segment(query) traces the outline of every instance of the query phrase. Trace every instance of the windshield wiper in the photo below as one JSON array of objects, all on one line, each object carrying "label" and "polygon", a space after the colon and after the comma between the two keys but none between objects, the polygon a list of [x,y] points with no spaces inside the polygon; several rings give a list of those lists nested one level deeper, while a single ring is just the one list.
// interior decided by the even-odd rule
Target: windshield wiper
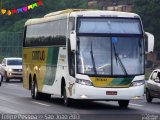
[{"label": "windshield wiper", "polygon": [[115,46],[116,45],[112,42],[114,50],[114,54],[116,59],[116,63],[118,60],[118,62],[121,67],[121,68],[125,74],[125,75],[129,75],[128,74],[119,56],[117,53]]},{"label": "windshield wiper", "polygon": [[91,41],[91,49],[90,53],[92,61],[94,73],[97,74],[95,62],[93,54],[92,43],[92,39]]}]

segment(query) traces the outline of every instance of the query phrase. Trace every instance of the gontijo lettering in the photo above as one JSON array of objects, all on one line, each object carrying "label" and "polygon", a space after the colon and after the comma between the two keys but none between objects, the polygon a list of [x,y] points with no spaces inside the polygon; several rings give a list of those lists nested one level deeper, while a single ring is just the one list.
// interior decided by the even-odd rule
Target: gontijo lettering
[{"label": "gontijo lettering", "polygon": [[37,60],[44,61],[45,59],[45,51],[32,51],[32,60]]}]

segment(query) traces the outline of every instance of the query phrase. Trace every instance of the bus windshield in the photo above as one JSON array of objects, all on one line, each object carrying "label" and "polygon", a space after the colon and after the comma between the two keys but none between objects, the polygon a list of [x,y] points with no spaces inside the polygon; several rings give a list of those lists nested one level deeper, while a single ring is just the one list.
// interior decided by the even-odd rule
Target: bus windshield
[{"label": "bus windshield", "polygon": [[78,33],[106,33],[123,34],[142,34],[141,26],[140,21],[139,19],[131,19],[117,18],[119,19],[115,18],[79,18],[78,21]]},{"label": "bus windshield", "polygon": [[141,38],[137,37],[103,37],[79,36],[78,39],[79,39],[78,50],[77,55],[78,73],[84,74],[95,75],[131,75],[144,74],[144,56],[143,45],[143,41]]},{"label": "bus windshield", "polygon": [[144,42],[142,34],[142,28],[139,19],[135,18],[129,19],[131,18],[78,18],[77,35],[78,39],[77,50],[77,69],[78,73],[84,74],[97,75],[137,75],[144,74]]}]

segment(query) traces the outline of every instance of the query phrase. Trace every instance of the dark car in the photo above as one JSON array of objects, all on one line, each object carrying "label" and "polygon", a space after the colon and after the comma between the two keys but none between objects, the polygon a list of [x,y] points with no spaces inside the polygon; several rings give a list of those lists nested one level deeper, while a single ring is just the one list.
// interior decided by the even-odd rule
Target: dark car
[{"label": "dark car", "polygon": [[146,98],[147,102],[152,102],[152,99],[155,98],[160,98],[160,69],[157,69],[153,71],[150,76],[148,81],[146,83]]}]

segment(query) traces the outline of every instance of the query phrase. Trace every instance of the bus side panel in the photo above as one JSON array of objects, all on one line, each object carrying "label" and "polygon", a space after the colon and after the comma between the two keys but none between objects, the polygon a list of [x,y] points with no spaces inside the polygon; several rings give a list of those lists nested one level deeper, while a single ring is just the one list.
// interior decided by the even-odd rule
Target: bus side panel
[{"label": "bus side panel", "polygon": [[32,70],[30,69],[34,67],[31,66],[32,58],[32,56],[31,49],[25,48],[23,48],[23,57],[22,55],[23,59],[23,65],[22,63],[23,71],[23,84],[24,88],[29,89],[29,75],[30,75]]},{"label": "bus side panel", "polygon": [[32,81],[34,78],[34,74],[36,77],[37,82],[38,86],[38,90],[41,92],[42,91],[43,83],[45,77],[46,71],[46,67],[48,51],[48,48],[24,48],[23,51],[23,83],[24,87],[28,89],[29,87],[29,77],[31,74]]},{"label": "bus side panel", "polygon": [[[60,97],[61,93],[61,81],[64,76],[65,79],[67,69],[66,60],[66,48],[61,47],[58,49],[60,50],[55,53],[57,54],[53,54],[52,57],[53,60],[51,61],[57,61],[53,64],[51,65],[54,66],[55,66],[53,70],[50,70],[50,73],[49,71],[45,74],[50,74],[50,80],[50,84],[45,84],[43,87],[43,92],[52,94],[59,95]],[[49,80],[49,79],[45,79],[45,81]]]}]

